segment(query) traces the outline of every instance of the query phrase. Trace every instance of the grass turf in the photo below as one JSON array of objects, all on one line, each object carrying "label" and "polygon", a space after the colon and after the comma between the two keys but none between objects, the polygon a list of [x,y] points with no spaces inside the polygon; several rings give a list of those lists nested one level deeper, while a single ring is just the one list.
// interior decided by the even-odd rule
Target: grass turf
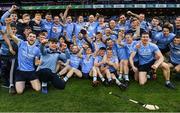
[{"label": "grass turf", "polygon": [[116,86],[106,87],[102,85],[95,88],[91,86],[91,80],[82,80],[75,78],[70,79],[67,84],[65,90],[58,90],[50,86],[48,94],[43,94],[35,92],[28,88],[23,95],[12,95],[8,94],[8,90],[1,88],[0,91],[0,111],[3,112],[11,112],[9,111],[18,112],[73,112],[79,112],[77,111],[86,112],[84,111],[93,112],[130,112],[134,111],[139,112],[145,112],[149,111],[138,105],[119,98],[113,96],[108,94],[110,90],[111,91],[120,95],[125,95],[135,100],[150,104],[156,104],[161,108],[157,111],[180,112],[180,81],[171,80],[176,84],[177,90],[173,90],[167,89],[164,85],[164,81],[161,73],[156,81],[150,81],[144,86],[139,86],[137,82],[133,81],[131,82],[129,87],[126,91],[122,91]]}]

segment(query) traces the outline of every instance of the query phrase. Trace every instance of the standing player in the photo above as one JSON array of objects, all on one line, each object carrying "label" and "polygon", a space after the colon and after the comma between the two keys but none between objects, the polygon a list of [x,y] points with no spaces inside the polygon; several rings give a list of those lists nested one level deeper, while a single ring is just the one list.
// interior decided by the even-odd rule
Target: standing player
[{"label": "standing player", "polygon": [[118,60],[117,56],[115,56],[114,57],[113,52],[111,48],[107,48],[107,53],[103,60],[104,61],[105,73],[108,80],[109,84],[113,84],[112,83],[114,80],[115,82],[118,86],[119,87],[122,89],[125,89],[127,86],[122,83],[116,78],[118,66]]}]

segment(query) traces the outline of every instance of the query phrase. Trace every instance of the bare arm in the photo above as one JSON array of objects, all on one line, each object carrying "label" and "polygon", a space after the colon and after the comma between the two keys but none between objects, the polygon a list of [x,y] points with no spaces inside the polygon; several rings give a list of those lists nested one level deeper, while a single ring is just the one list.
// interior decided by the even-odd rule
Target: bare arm
[{"label": "bare arm", "polygon": [[139,19],[139,15],[130,11],[128,11],[127,14],[135,17]]},{"label": "bare arm", "polygon": [[137,67],[134,66],[134,60],[133,60],[136,54],[136,52],[132,52],[129,59],[130,63],[130,65],[131,65],[134,72],[136,72],[138,70]]},{"label": "bare arm", "polygon": [[156,51],[158,52],[155,52],[156,58],[157,60],[156,61],[152,66],[153,69],[157,69],[161,64],[164,60],[164,58],[161,52],[160,51]]},{"label": "bare arm", "polygon": [[77,45],[76,38],[75,34],[72,39],[74,45]]},{"label": "bare arm", "polygon": [[83,48],[81,48],[77,55],[78,55],[78,57],[82,58],[82,56]]},{"label": "bare arm", "polygon": [[64,24],[66,20],[66,18],[68,14],[69,9],[73,6],[69,5],[67,6],[62,19],[63,21]]},{"label": "bare arm", "polygon": [[6,21],[6,26],[7,34],[9,34],[9,35],[16,44],[18,44],[20,40],[20,39],[17,38],[11,31],[10,22],[11,24],[12,20],[11,18],[6,18],[5,23]]}]

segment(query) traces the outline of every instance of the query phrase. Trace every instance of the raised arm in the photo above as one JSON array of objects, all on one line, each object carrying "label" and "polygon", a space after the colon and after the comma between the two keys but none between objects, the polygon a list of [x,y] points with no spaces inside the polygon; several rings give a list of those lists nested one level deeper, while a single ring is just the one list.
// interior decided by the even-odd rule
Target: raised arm
[{"label": "raised arm", "polygon": [[10,18],[6,18],[5,20],[7,33],[13,41],[17,44],[20,42],[20,38],[19,40],[12,32],[11,29],[10,24],[12,21],[12,19]]},{"label": "raised arm", "polygon": [[83,48],[81,48],[77,55],[78,55],[78,57],[82,58],[82,56]]},{"label": "raised arm", "polygon": [[66,18],[68,14],[69,9],[73,6],[69,5],[67,6],[62,19],[63,21],[64,24],[66,20]]},{"label": "raised arm", "polygon": [[133,16],[139,19],[139,15],[134,13],[130,11],[127,11],[127,14],[131,16]]},{"label": "raised arm", "polygon": [[8,18],[8,15],[9,17],[11,13],[17,9],[19,8],[15,5],[12,5],[12,7],[2,15],[1,20],[4,24],[5,23],[5,19]]}]

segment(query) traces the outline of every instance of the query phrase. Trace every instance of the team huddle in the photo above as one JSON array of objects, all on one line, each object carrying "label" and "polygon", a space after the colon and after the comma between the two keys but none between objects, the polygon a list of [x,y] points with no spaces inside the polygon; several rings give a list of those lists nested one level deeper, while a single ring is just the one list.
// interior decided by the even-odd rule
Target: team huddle
[{"label": "team huddle", "polygon": [[40,13],[36,13],[33,19],[30,19],[30,15],[26,13],[22,15],[22,19],[17,19],[17,13],[13,12],[17,10],[17,6],[13,5],[10,9],[3,14],[1,18],[0,34],[1,44],[1,48],[0,52],[1,56],[1,76],[4,80],[4,82],[9,88],[9,92],[12,93],[22,94],[25,88],[27,82],[29,82],[34,90],[38,91],[42,90],[42,93],[48,93],[47,87],[50,82],[56,89],[64,89],[67,82],[71,77],[75,76],[79,78],[92,79],[92,84],[94,88],[101,83],[106,86],[116,84],[120,89],[125,90],[130,85],[130,75],[143,86],[147,82],[148,78],[156,79],[157,69],[161,69],[165,80],[165,86],[171,89],[175,89],[175,85],[170,80],[171,72],[175,72],[175,76],[180,78],[180,16],[176,17],[175,23],[174,25],[166,21],[162,26],[158,17],[153,17],[151,22],[146,22],[144,14],[136,14],[130,11],[127,12],[128,18],[123,14],[120,15],[118,21],[112,20],[105,22],[105,19],[103,15],[96,14],[96,16],[92,15],[88,15],[88,20],[86,23],[82,15],[78,16],[77,21],[73,21],[71,16],[68,16],[68,12],[71,7],[69,4],[64,13],[61,13],[57,16],[52,17],[51,13],[47,13],[44,20]]}]

